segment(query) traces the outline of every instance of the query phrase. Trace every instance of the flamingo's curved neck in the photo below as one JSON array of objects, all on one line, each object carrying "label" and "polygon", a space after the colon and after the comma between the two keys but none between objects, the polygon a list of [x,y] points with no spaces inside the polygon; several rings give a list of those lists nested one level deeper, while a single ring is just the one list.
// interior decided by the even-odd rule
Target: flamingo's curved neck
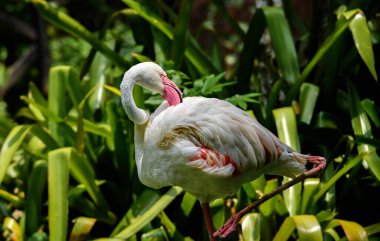
[{"label": "flamingo's curved neck", "polygon": [[149,114],[144,110],[137,107],[133,98],[133,88],[137,81],[135,76],[133,72],[127,71],[124,76],[120,87],[121,91],[121,99],[123,107],[129,119],[133,121],[136,124],[143,124],[147,122],[149,118]]}]

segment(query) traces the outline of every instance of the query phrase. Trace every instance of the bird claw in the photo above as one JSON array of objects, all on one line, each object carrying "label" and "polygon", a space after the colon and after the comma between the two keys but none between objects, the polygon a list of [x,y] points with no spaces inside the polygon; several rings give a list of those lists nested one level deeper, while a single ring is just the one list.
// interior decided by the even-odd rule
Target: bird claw
[{"label": "bird claw", "polygon": [[240,219],[239,215],[235,215],[237,214],[233,215],[224,223],[224,225],[215,232],[214,231],[213,237],[217,237],[226,238],[236,230],[236,227]]}]

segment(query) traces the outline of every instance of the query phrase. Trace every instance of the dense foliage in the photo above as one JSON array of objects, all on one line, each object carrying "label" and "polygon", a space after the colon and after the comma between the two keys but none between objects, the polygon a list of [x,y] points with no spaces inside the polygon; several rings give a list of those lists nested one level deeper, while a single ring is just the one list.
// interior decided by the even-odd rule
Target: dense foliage
[{"label": "dense foliage", "polygon": [[[170,78],[180,86],[185,96],[200,95],[225,99],[254,115],[263,124],[296,150],[327,157],[327,168],[319,177],[311,178],[268,201],[243,219],[240,230],[228,240],[380,240],[380,159],[377,153],[380,146],[380,91],[377,75],[380,66],[374,62],[380,51],[380,4],[377,0],[309,1],[204,1],[183,0],[175,1],[124,0],[108,4],[104,1],[1,1],[0,20],[0,144],[0,217],[3,240],[111,240],[208,240],[198,201],[179,187],[169,187],[162,190],[153,190],[143,186],[138,180],[134,160],[133,125],[121,108],[119,87],[123,72],[135,63],[151,60],[163,66]],[[215,225],[219,227],[233,213],[289,179],[275,176],[263,176],[252,182],[245,184],[235,196],[211,203]],[[137,87],[135,97],[138,105],[153,111],[163,98]]]}]

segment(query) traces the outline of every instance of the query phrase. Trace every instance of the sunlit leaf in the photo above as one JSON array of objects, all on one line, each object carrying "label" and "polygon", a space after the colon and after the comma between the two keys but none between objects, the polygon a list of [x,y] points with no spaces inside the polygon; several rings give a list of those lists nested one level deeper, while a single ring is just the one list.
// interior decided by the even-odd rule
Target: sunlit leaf
[{"label": "sunlit leaf", "polygon": [[375,67],[375,62],[374,55],[372,47],[371,39],[371,35],[369,31],[366,18],[362,11],[358,10],[355,16],[352,20],[349,25],[354,41],[356,47],[361,57],[367,66],[373,77],[377,80],[377,75]]},{"label": "sunlit leaf", "polygon": [[49,240],[53,241],[65,241],[67,232],[68,222],[68,200],[69,174],[69,164],[70,158],[65,148],[62,148],[49,152],[48,157],[48,208],[49,236]]},{"label": "sunlit leaf", "polygon": [[11,161],[14,154],[22,143],[24,139],[30,130],[32,128],[29,126],[20,125],[13,128],[6,138],[1,148],[0,155],[0,182],[1,184],[5,176],[9,165]]},{"label": "sunlit leaf", "polygon": [[242,225],[242,230],[243,240],[246,241],[258,241],[261,239],[260,230],[260,214],[256,213],[252,213],[247,215],[243,218]]},{"label": "sunlit leaf", "polygon": [[[300,145],[298,137],[297,124],[294,112],[291,107],[285,107],[273,110],[273,113],[278,133],[279,139],[297,151],[300,151]],[[293,216],[299,213],[300,209],[301,193],[302,187],[302,183],[298,183],[283,192],[284,200],[289,212],[290,216]],[[290,180],[290,178],[284,178],[283,183],[284,183]]]},{"label": "sunlit leaf", "polygon": [[306,124],[310,124],[312,118],[314,113],[314,109],[316,104],[319,93],[319,87],[315,85],[308,83],[304,83],[301,85],[300,94],[300,99],[301,111],[300,120]]},{"label": "sunlit leaf", "polygon": [[87,238],[97,219],[85,217],[77,217],[75,221],[74,226],[71,232],[70,236],[69,241],[83,241],[87,240]]}]

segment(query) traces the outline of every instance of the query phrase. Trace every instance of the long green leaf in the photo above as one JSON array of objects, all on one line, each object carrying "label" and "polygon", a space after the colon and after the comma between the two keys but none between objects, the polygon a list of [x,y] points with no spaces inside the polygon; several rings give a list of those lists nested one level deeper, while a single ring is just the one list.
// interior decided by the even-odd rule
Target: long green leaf
[{"label": "long green leaf", "polygon": [[48,153],[48,212],[49,234],[50,232],[49,239],[51,241],[64,241],[66,240],[68,221],[68,198],[69,176],[69,165],[70,157],[67,148],[61,148]]},{"label": "long green leaf", "polygon": [[5,140],[1,148],[0,155],[0,185],[4,179],[5,176],[9,165],[12,159],[14,154],[22,143],[23,143],[24,139],[30,130],[31,126],[19,125],[13,128],[8,135]]},{"label": "long green leaf", "polygon": [[116,235],[115,238],[118,238],[127,239],[138,232],[143,227],[148,223],[150,222],[163,210],[173,201],[175,197],[179,195],[183,190],[179,187],[174,186],[165,194],[150,208],[144,213],[131,222],[131,224]]},{"label": "long green leaf", "polygon": [[380,128],[380,111],[379,107],[371,100],[369,99],[365,99],[361,101],[361,105],[362,107],[373,122],[377,128]]},{"label": "long green leaf", "polygon": [[120,56],[107,47],[103,42],[98,39],[82,25],[74,19],[62,11],[55,9],[46,2],[42,0],[33,0],[32,2],[40,14],[47,20],[54,25],[63,30],[74,36],[82,39],[86,41],[112,61],[120,67],[125,68],[129,68],[130,64]]},{"label": "long green leaf", "polygon": [[245,216],[242,222],[242,230],[243,240],[246,241],[259,241],[261,238],[260,227],[261,229],[260,220],[260,214],[256,213],[252,213]]},{"label": "long green leaf", "polygon": [[323,239],[320,225],[317,220],[315,216],[311,215],[299,215],[295,216],[286,218],[273,240],[274,241],[284,241],[288,240],[288,239],[295,229],[297,229],[298,237],[300,241],[322,241]]},{"label": "long green leaf", "polygon": [[241,91],[246,91],[250,83],[250,77],[253,70],[253,66],[254,58],[257,53],[259,48],[259,44],[263,33],[265,29],[266,23],[264,15],[262,9],[258,9],[255,14],[252,18],[249,24],[249,28],[245,36],[243,45],[243,49],[240,55],[239,60],[239,64],[237,72],[237,88]]},{"label": "long green leaf", "polygon": [[116,227],[112,232],[110,236],[113,237],[121,231],[121,230],[126,228],[130,223],[133,220],[137,217],[142,215],[145,211],[149,209],[159,200],[160,196],[158,192],[151,189],[145,189],[132,205],[121,220],[119,222]]},{"label": "long green leaf", "polygon": [[348,240],[357,241],[368,241],[368,239],[366,231],[362,226],[355,222],[343,220],[339,220],[340,223],[345,233]]},{"label": "long green leaf", "polygon": [[[273,113],[278,133],[279,139],[291,147],[295,150],[299,152],[300,150],[300,143],[298,137],[297,124],[295,114],[291,107],[285,107],[273,110]],[[298,183],[283,192],[284,200],[285,203],[289,212],[290,216],[293,216],[299,213],[300,209],[301,193],[302,187],[302,183]],[[282,183],[289,182],[290,178],[285,177]]]},{"label": "long green leaf", "polygon": [[293,219],[295,223],[299,237],[299,241],[323,241],[321,227],[317,220],[315,216],[311,215],[300,215],[298,216],[294,216]]},{"label": "long green leaf", "polygon": [[337,219],[333,219],[327,224],[326,229],[327,230],[334,228],[338,226],[341,226],[346,236],[349,241],[367,241],[368,239],[367,233],[365,229],[362,226],[355,222],[345,220]]},{"label": "long green leaf", "polygon": [[273,239],[273,241],[287,241],[288,239],[294,231],[296,227],[292,217],[287,217],[282,224],[280,228]]},{"label": "long green leaf", "polygon": [[262,9],[266,19],[267,25],[276,59],[281,73],[285,79],[289,84],[293,84],[299,79],[300,75],[298,63],[298,59],[293,40],[291,31],[287,20],[284,13],[283,9],[278,7],[266,7]]},{"label": "long green leaf", "polygon": [[82,217],[78,217],[77,219],[76,217],[75,223],[73,227],[72,231],[70,235],[69,241],[86,241],[88,237],[90,232],[94,225],[96,221],[96,219],[94,218]]},{"label": "long green leaf", "polygon": [[318,178],[309,178],[305,180],[303,186],[302,198],[301,209],[301,214],[310,213],[309,210],[308,210],[311,204],[310,201],[312,201],[314,196],[318,190],[320,183],[320,179]]},{"label": "long green leaf", "polygon": [[83,184],[91,197],[98,206],[106,208],[107,206],[104,196],[101,193],[98,187],[95,182],[95,174],[93,169],[91,165],[85,157],[80,155],[76,152],[74,148],[70,148],[60,149],[66,152],[69,157],[70,162],[69,164],[70,170],[73,176],[78,182]]},{"label": "long green leaf", "polygon": [[176,25],[174,29],[173,43],[171,51],[172,60],[173,60],[176,69],[180,69],[183,57],[186,47],[186,42],[187,30],[191,14],[192,7],[193,3],[193,0],[182,0],[179,14],[178,15],[176,21]]},{"label": "long green leaf", "polygon": [[[49,86],[48,107],[49,111],[54,114],[60,118],[64,118],[67,112],[66,107],[66,86],[68,83],[68,79],[70,76],[71,67],[67,66],[55,66],[50,69],[49,76]],[[55,119],[49,119],[49,129],[52,136],[57,142],[60,146],[64,146],[66,142],[66,138],[65,131],[63,128],[61,123],[57,123]]]},{"label": "long green leaf", "polygon": [[319,87],[315,85],[308,83],[304,83],[301,85],[300,94],[300,99],[301,111],[300,120],[305,123],[310,124],[314,112],[314,108],[316,104],[319,93]]},{"label": "long green leaf", "polygon": [[[367,116],[363,110],[361,106],[359,97],[354,86],[353,86],[351,82],[346,83],[348,87],[350,110],[352,127],[356,136],[363,136],[367,138],[373,138],[371,126]],[[369,153],[368,155],[364,156],[365,164],[367,164],[374,175],[380,181],[380,158],[376,152],[376,148],[370,145],[366,144],[358,144],[358,153]]]},{"label": "long green leaf", "polygon": [[28,189],[27,189],[25,213],[26,217],[25,224],[25,228],[26,234],[30,235],[37,231],[43,220],[41,211],[43,204],[43,193],[45,189],[47,178],[47,165],[46,160],[39,160],[34,163],[32,171],[28,180]]},{"label": "long green leaf", "polygon": [[371,35],[369,31],[366,18],[363,12],[357,9],[357,13],[350,23],[349,25],[354,41],[356,47],[361,57],[367,66],[375,80],[377,80],[377,75],[375,67],[375,62],[373,50],[371,40]]}]

